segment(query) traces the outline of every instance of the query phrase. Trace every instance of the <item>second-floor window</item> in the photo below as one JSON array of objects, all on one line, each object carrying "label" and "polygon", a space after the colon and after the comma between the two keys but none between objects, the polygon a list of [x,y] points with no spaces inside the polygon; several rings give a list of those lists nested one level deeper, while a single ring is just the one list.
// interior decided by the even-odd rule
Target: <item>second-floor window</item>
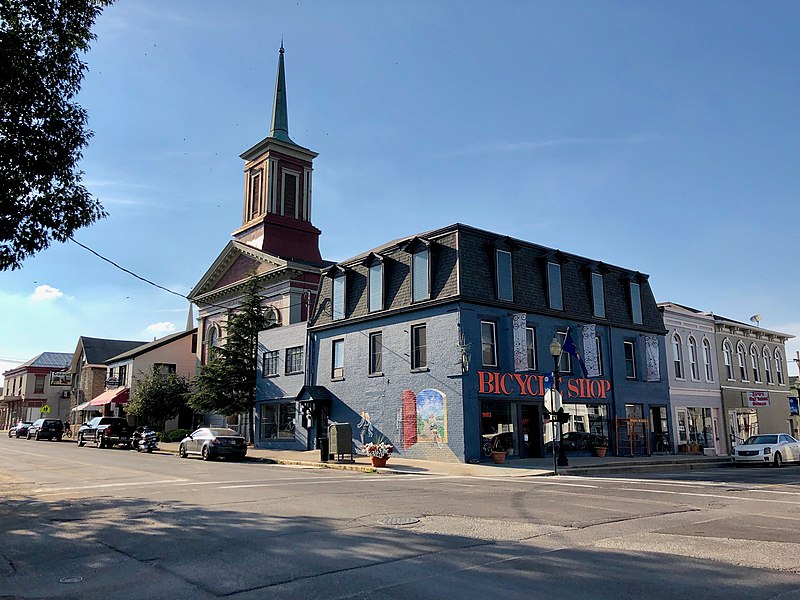
[{"label": "second-floor window", "polygon": [[369,374],[378,374],[382,372],[382,333],[379,332],[369,334]]},{"label": "second-floor window", "polygon": [[332,379],[344,378],[344,339],[339,339],[337,340],[333,340],[332,345],[332,370],[331,375]]},{"label": "second-floor window", "polygon": [[759,359],[757,350],[754,344],[750,349],[750,354],[752,371],[753,375],[753,381],[759,383],[761,382],[761,378],[759,364]]},{"label": "second-floor window", "polygon": [[591,273],[593,309],[593,316],[600,318],[605,318],[605,307],[603,277],[602,273]]},{"label": "second-floor window", "polygon": [[724,362],[726,369],[726,375],[728,380],[734,380],[733,363],[733,355],[731,345],[726,339],[723,344],[723,352]]},{"label": "second-floor window", "polygon": [[527,363],[528,369],[534,370],[537,368],[536,363],[536,334],[535,329],[531,327],[526,327],[526,345]]},{"label": "second-floor window", "polygon": [[783,370],[783,361],[782,356],[777,349],[775,353],[776,373],[777,381],[778,385],[784,385]]},{"label": "second-floor window", "polygon": [[272,351],[267,351],[263,353],[262,362],[262,377],[276,376],[278,373],[279,350],[274,350]]},{"label": "second-floor window", "polygon": [[711,352],[711,347],[710,343],[707,339],[703,339],[703,358],[704,362],[705,374],[706,381],[713,381],[712,359]]},{"label": "second-floor window", "polygon": [[553,309],[563,310],[563,300],[561,276],[561,265],[556,263],[548,262],[547,266],[548,282],[548,293],[549,307]]},{"label": "second-floor window", "polygon": [[500,250],[496,250],[497,293],[498,300],[513,301],[512,259],[511,252]]},{"label": "second-floor window", "polygon": [[177,372],[177,365],[173,363],[154,363],[154,369],[157,373],[162,375],[167,374],[173,374]]},{"label": "second-floor window", "polygon": [[119,368],[119,372],[118,376],[119,382],[119,387],[123,387],[127,385],[127,365],[120,365]]},{"label": "second-floor window", "polygon": [[675,374],[676,379],[681,379],[684,377],[683,372],[683,365],[682,348],[681,339],[678,334],[674,334],[672,340],[673,357]]},{"label": "second-floor window", "polygon": [[416,302],[428,299],[430,297],[429,286],[429,253],[427,248],[422,248],[412,254],[412,301]]},{"label": "second-floor window", "polygon": [[[558,362],[558,369],[560,373],[564,374],[568,374],[572,372],[571,357],[568,353],[562,350]],[[567,332],[566,331],[562,332],[557,332],[557,336],[562,349],[566,339]]]},{"label": "second-floor window", "polygon": [[773,379],[771,365],[771,360],[770,355],[767,348],[765,347],[762,352],[764,364],[764,369],[766,381],[767,384],[773,384]]},{"label": "second-floor window", "polygon": [[34,392],[35,393],[39,394],[44,392],[45,384],[45,375],[41,375],[37,374],[35,377]]},{"label": "second-floor window", "polygon": [[303,368],[303,346],[298,346],[286,349],[285,369],[285,374],[289,374],[302,372]]},{"label": "second-floor window", "polygon": [[494,322],[486,321],[481,321],[481,337],[482,359],[482,363],[484,367],[497,367],[496,337],[496,326]]},{"label": "second-floor window", "polygon": [[426,327],[423,323],[422,325],[416,325],[411,327],[411,365],[412,369],[423,369],[427,367],[427,350]]},{"label": "second-floor window", "polygon": [[748,381],[746,367],[745,351],[744,346],[740,341],[737,345],[737,358],[740,375],[740,379],[743,381]]},{"label": "second-floor window", "polygon": [[626,379],[636,379],[636,368],[635,347],[635,343],[632,341],[624,341],[624,352],[626,375]]},{"label": "second-floor window", "polygon": [[603,364],[602,345],[600,336],[596,336],[595,340],[596,342],[597,363],[598,367],[597,376],[603,376]]},{"label": "second-floor window", "polygon": [[699,379],[699,371],[698,354],[696,341],[694,337],[689,337],[689,356],[691,373],[691,377],[694,381]]}]

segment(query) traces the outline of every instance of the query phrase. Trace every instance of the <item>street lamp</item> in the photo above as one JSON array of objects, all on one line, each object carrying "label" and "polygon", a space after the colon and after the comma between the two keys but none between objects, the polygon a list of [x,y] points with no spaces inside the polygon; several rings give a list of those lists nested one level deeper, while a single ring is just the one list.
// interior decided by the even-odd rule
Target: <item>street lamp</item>
[{"label": "street lamp", "polygon": [[[554,445],[555,443],[555,423],[558,422],[558,455],[557,462],[554,454],[554,463],[558,466],[569,466],[563,442],[563,422],[567,419],[562,405],[551,415],[551,419],[555,419],[554,424]],[[556,396],[559,392],[559,361],[562,350],[562,346],[555,335],[549,346],[550,352],[554,360],[554,375],[553,388],[555,392],[553,395],[553,409],[555,409],[555,400]],[[557,474],[557,469],[555,466],[554,470]]]}]

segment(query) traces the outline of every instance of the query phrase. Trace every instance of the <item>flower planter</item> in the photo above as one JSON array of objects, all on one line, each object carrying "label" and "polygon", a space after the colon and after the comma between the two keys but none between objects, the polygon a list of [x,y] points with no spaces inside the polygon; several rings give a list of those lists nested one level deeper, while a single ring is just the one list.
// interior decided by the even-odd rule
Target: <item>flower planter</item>
[{"label": "flower planter", "polygon": [[504,451],[498,451],[494,450],[496,451],[492,451],[492,457],[493,461],[497,464],[502,464],[505,462],[506,458],[506,452]]},{"label": "flower planter", "polygon": [[607,447],[601,446],[597,447],[595,447],[594,450],[596,456],[602,458],[606,456],[607,452]]},{"label": "flower planter", "polygon": [[372,467],[385,467],[389,458],[389,456],[380,457],[376,456],[371,456]]}]

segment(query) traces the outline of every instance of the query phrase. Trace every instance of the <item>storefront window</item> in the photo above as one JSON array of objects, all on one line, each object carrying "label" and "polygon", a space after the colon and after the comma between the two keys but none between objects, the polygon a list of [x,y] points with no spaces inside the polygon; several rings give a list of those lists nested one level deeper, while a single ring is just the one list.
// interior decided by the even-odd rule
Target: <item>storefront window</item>
[{"label": "storefront window", "polygon": [[[607,405],[573,404],[563,404],[564,411],[570,415],[569,422],[563,426],[565,450],[569,452],[577,452],[586,453],[600,445],[608,445],[609,438],[608,411]],[[551,450],[553,435],[552,422],[545,427],[544,437],[547,451]]]},{"label": "storefront window", "polygon": [[260,408],[260,436],[261,440],[294,440],[295,402],[288,403],[274,404],[262,404]]},{"label": "storefront window", "polygon": [[714,443],[713,426],[710,408],[688,407],[687,412],[689,443],[699,445],[705,448],[714,448]]},{"label": "storefront window", "polygon": [[518,455],[518,442],[514,433],[514,419],[511,408],[517,405],[506,402],[483,402],[481,413],[481,429],[482,441],[487,440],[498,443],[509,455]]},{"label": "storefront window", "polygon": [[758,420],[758,416],[755,409],[737,409],[729,412],[729,421],[731,440],[731,446],[743,443],[748,438],[759,433]]}]

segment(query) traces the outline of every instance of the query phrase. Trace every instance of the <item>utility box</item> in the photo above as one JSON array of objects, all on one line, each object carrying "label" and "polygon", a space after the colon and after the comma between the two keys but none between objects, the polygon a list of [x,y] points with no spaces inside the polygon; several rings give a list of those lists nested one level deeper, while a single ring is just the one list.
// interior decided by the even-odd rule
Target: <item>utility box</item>
[{"label": "utility box", "polygon": [[354,462],[353,455],[352,428],[349,423],[331,423],[328,430],[329,452],[337,462]]}]

